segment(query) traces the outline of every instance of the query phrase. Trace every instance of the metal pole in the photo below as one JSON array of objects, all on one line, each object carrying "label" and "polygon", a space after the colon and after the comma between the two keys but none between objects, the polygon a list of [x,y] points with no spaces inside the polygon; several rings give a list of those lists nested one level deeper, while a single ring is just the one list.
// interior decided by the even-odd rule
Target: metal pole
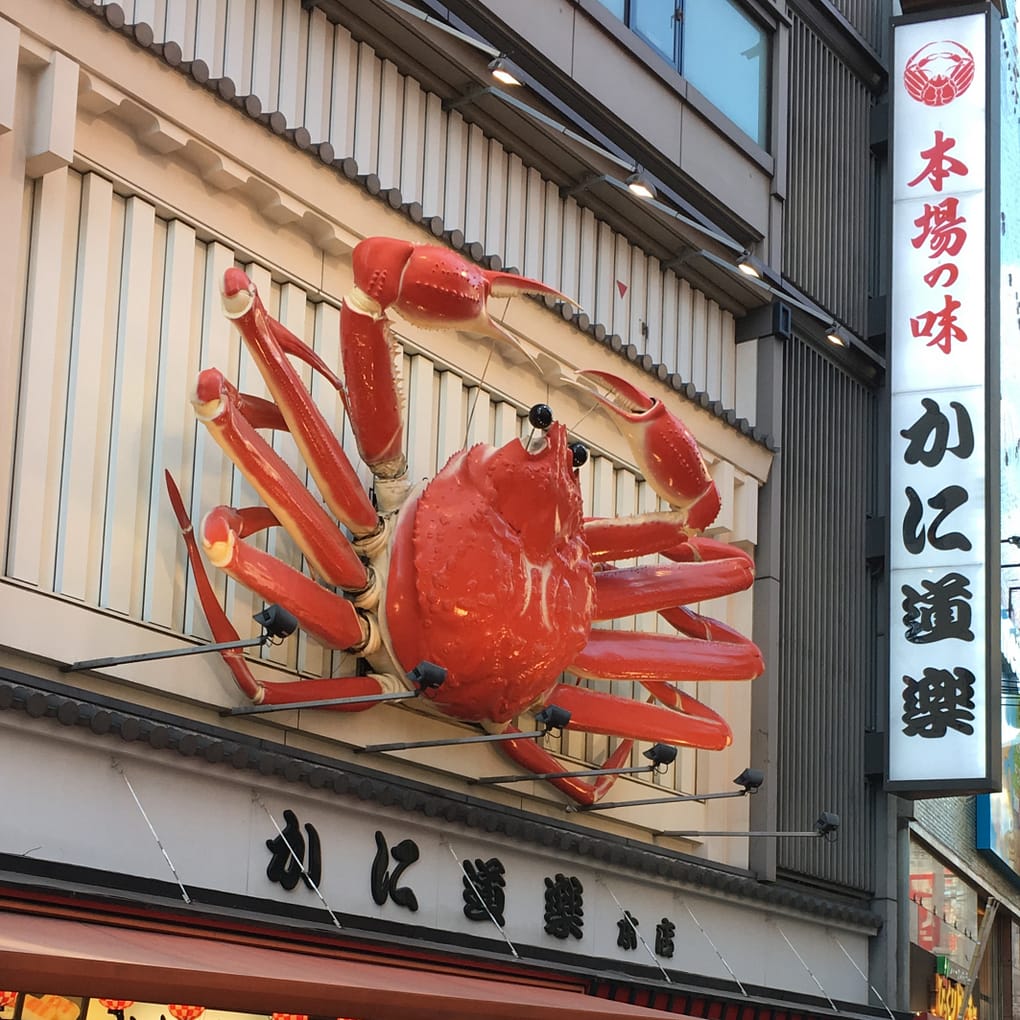
[{"label": "metal pole", "polygon": [[606,775],[622,775],[644,773],[654,770],[655,765],[626,767],[615,769],[591,769],[561,772],[551,772],[526,775],[507,775],[477,778],[468,780],[470,785],[485,785],[506,784],[539,780],[566,778],[596,777]]},{"label": "metal pole", "polygon": [[669,797],[651,798],[628,801],[576,806],[570,805],[565,810],[580,812],[601,811],[627,807],[661,804],[667,804],[706,800],[723,799],[746,796],[748,792],[747,790],[735,790],[731,791],[703,794],[692,794]]},{"label": "metal pole", "polygon": [[487,734],[457,738],[450,738],[410,742],[402,742],[368,745],[362,748],[355,748],[355,753],[373,753],[392,750],[402,750],[466,744],[491,742],[515,739],[536,739],[546,735],[546,730],[539,731]]},{"label": "metal pole", "polygon": [[267,639],[265,635],[258,638],[237,641],[144,653],[118,657],[109,657],[84,660],[60,666],[61,672],[71,672],[153,660],[251,647],[264,644]]},{"label": "metal pole", "polygon": [[246,706],[225,710],[220,714],[231,716],[257,714],[294,709],[328,707],[340,705],[402,700],[419,697],[420,691],[409,691],[389,694],[368,695],[264,705]]}]

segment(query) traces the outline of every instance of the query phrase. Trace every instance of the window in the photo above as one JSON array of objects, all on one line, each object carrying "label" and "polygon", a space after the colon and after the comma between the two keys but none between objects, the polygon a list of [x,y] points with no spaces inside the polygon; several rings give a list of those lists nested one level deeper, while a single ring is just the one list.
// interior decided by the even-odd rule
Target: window
[{"label": "window", "polygon": [[768,125],[770,61],[770,34],[766,27],[751,16],[738,0],[600,0],[607,8],[679,70],[682,75],[723,113],[763,148],[768,145]]}]

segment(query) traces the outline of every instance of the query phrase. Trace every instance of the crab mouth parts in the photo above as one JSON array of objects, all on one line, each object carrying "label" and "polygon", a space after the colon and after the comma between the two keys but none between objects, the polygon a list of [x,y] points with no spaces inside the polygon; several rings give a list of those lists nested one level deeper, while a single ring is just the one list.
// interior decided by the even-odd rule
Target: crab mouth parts
[{"label": "crab mouth parts", "polygon": [[550,448],[550,443],[546,434],[537,432],[528,439],[521,438],[520,442],[526,454],[533,459],[537,459],[547,453]]}]

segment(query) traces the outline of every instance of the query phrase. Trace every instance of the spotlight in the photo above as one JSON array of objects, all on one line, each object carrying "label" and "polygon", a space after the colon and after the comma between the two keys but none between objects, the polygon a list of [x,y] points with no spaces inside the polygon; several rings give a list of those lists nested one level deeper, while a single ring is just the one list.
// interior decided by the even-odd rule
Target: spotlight
[{"label": "spotlight", "polygon": [[850,345],[847,337],[840,326],[836,322],[832,322],[826,329],[826,339],[835,346],[846,348]]},{"label": "spotlight", "polygon": [[582,443],[578,442],[574,442],[569,445],[572,455],[572,461],[573,467],[578,468],[584,465],[587,461],[589,456],[589,452],[586,446]]},{"label": "spotlight", "polygon": [[446,679],[447,673],[446,669],[428,661],[422,661],[408,673],[408,678],[423,691],[428,690],[434,690],[440,687]]},{"label": "spotlight", "polygon": [[548,705],[535,715],[535,722],[544,729],[546,733],[554,731],[562,731],[570,723],[571,713],[567,710],[555,705]]},{"label": "spotlight", "polygon": [[764,781],[764,772],[760,770],[750,768],[746,768],[732,781],[737,785],[743,787],[745,793],[754,793],[760,788]]},{"label": "spotlight", "polygon": [[504,56],[500,55],[488,63],[488,69],[495,79],[508,86],[519,86],[521,83],[514,75],[510,69],[510,65]]},{"label": "spotlight", "polygon": [[293,615],[277,604],[273,604],[253,616],[254,621],[264,629],[266,638],[283,639],[291,635],[298,628],[298,621]]},{"label": "spotlight", "polygon": [[751,253],[747,248],[742,253],[737,261],[737,268],[744,274],[758,279],[762,279],[762,273]]},{"label": "spotlight", "polygon": [[677,747],[671,745],[660,743],[656,743],[650,748],[643,752],[643,756],[647,758],[652,762],[652,766],[656,768],[665,767],[673,763],[677,756],[678,751]]},{"label": "spotlight", "polygon": [[840,824],[840,819],[838,814],[822,811],[815,823],[815,829],[819,836],[824,836],[835,833],[838,829]]},{"label": "spotlight", "polygon": [[637,197],[648,200],[656,198],[657,192],[650,175],[638,166],[636,166],[634,172],[626,179],[625,183],[629,191]]}]

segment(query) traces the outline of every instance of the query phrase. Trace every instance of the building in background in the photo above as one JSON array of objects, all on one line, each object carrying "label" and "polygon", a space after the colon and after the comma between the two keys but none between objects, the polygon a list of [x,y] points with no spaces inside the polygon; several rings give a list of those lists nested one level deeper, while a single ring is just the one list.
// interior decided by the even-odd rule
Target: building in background
[{"label": "building in background", "polygon": [[[1008,1017],[1018,915],[1010,884],[973,852],[973,798],[909,801],[886,791],[888,424],[891,5],[883,0],[685,0],[679,3],[491,0],[127,0],[0,0],[0,207],[9,238],[0,258],[4,315],[0,337],[0,756],[7,781],[0,788],[0,977],[2,1018],[198,1017],[194,1010],[349,1017],[585,1016],[870,1017],[934,1006],[936,956],[967,966],[988,895],[1002,904],[980,988],[979,1017]],[[339,319],[356,282],[355,245],[375,235],[437,245],[479,267],[537,278],[571,299],[494,298],[489,310],[517,343],[494,343],[474,330],[427,330],[394,317],[411,479],[425,481],[463,446],[531,438],[530,408],[545,403],[591,455],[579,469],[586,515],[621,518],[660,509],[635,452],[571,375],[580,368],[616,375],[682,417],[700,446],[723,504],[708,534],[755,558],[755,584],[697,607],[756,640],[767,668],[756,680],[682,685],[733,729],[725,750],[682,748],[674,763],[652,771],[640,741],[625,760],[618,739],[520,718],[566,773],[599,768],[612,754],[629,769],[591,811],[510,761],[479,730],[398,702],[352,713],[303,708],[254,713],[218,654],[148,658],[211,639],[163,477],[169,470],[194,521],[217,505],[252,506],[261,498],[198,425],[190,400],[198,370],[215,366],[243,393],[270,394],[219,305],[224,272],[243,268],[271,314],[337,372]],[[303,632],[245,651],[254,686],[293,682],[296,702],[336,697],[335,676],[370,690],[364,659],[331,652]],[[241,640],[259,641],[262,600],[218,575],[212,584]],[[298,365],[348,455],[359,465],[357,444],[327,373]],[[615,696],[622,717],[649,692],[631,678],[578,683]],[[1003,25],[1003,113],[1016,96],[1013,14]],[[607,627],[673,633],[648,606]],[[272,531],[254,546],[299,568],[302,552]],[[304,459],[278,430],[271,447],[304,480]],[[440,541],[455,550],[467,535],[452,526]]]}]

